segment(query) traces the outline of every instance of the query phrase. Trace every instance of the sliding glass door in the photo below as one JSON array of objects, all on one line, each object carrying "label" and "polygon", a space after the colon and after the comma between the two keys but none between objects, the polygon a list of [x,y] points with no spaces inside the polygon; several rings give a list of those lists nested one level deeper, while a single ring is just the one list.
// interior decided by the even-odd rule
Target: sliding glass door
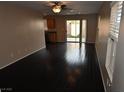
[{"label": "sliding glass door", "polygon": [[[67,42],[85,42],[86,40],[86,31],[87,29],[86,30],[87,26],[87,21],[86,20],[82,20],[82,22],[79,21],[81,20],[68,20],[66,21],[67,33]],[[81,24],[82,24],[82,25],[81,26]]]},{"label": "sliding glass door", "polygon": [[87,25],[87,20],[83,19],[82,22],[82,33],[81,38],[81,42],[86,42],[86,37]]},{"label": "sliding glass door", "polygon": [[80,32],[80,20],[67,20],[67,42],[79,42]]}]

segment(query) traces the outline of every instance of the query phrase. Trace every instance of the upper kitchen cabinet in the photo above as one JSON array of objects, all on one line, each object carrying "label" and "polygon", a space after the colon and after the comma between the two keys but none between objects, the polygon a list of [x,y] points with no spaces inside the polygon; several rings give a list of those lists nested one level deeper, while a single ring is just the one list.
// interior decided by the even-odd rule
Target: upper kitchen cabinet
[{"label": "upper kitchen cabinet", "polygon": [[53,18],[47,18],[47,25],[48,29],[55,29],[55,19]]}]

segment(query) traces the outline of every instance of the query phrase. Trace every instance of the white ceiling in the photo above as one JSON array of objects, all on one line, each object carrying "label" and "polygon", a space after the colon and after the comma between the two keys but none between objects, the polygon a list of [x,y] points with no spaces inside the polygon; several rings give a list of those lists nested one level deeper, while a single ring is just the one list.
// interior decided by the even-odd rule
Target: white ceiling
[{"label": "white ceiling", "polygon": [[[89,14],[98,13],[99,10],[103,2],[101,1],[64,1],[62,2],[67,5],[65,6],[68,8],[70,8],[62,11],[61,11],[60,15],[66,15],[81,14]],[[14,2],[9,1],[7,2],[0,2],[0,5],[4,5],[2,4],[9,5],[19,5],[32,8],[36,10],[40,11],[45,15],[53,15],[54,13],[52,11],[50,6],[48,6],[48,3],[50,2],[46,1],[12,1]]]}]

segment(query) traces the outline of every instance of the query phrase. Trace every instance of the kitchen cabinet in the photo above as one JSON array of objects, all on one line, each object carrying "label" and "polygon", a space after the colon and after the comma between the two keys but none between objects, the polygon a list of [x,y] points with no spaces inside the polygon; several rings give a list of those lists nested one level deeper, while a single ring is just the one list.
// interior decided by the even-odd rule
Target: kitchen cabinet
[{"label": "kitchen cabinet", "polygon": [[46,43],[55,43],[57,39],[56,31],[45,31],[45,37]]},{"label": "kitchen cabinet", "polygon": [[55,19],[53,18],[47,18],[47,25],[48,29],[55,29]]}]

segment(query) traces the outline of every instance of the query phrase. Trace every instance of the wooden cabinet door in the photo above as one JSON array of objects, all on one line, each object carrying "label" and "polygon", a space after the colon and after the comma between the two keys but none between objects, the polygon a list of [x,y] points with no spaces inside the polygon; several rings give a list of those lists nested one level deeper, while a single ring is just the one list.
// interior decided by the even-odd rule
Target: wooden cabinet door
[{"label": "wooden cabinet door", "polygon": [[47,23],[48,29],[55,29],[55,19],[51,18],[47,18]]}]

